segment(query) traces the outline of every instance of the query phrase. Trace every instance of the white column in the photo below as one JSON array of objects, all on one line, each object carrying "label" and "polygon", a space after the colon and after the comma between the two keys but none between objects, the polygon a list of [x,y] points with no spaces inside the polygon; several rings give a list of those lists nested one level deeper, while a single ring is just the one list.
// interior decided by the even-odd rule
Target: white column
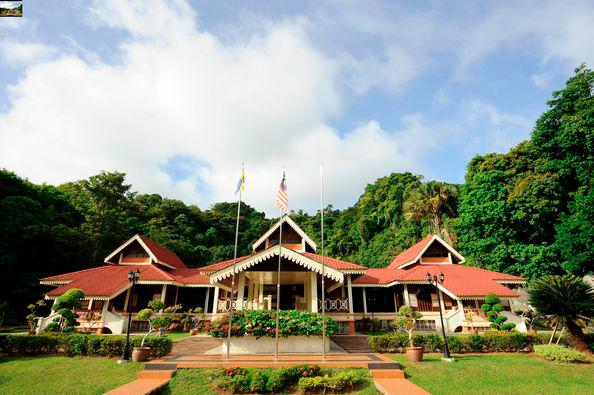
[{"label": "white column", "polygon": [[263,291],[264,293],[264,283],[259,283],[259,288],[258,303],[263,307],[264,300],[264,296]]},{"label": "white column", "polygon": [[88,310],[92,310],[93,299],[89,299]]},{"label": "white column", "polygon": [[311,271],[310,275],[310,279],[311,303],[311,311],[313,312],[317,312],[318,310],[318,306],[317,285],[317,273]]},{"label": "white column", "polygon": [[245,272],[240,272],[239,275],[238,296],[236,301],[237,305],[236,309],[239,310],[243,310],[244,289],[245,287]]},{"label": "white column", "polygon": [[464,308],[462,300],[458,299],[456,299],[458,307],[458,308],[460,311],[464,311]]},{"label": "white column", "polygon": [[219,294],[219,287],[217,286],[215,286],[214,291],[213,301],[212,314],[216,314],[217,313]]},{"label": "white column", "polygon": [[204,310],[203,308],[204,313],[207,313],[208,311],[208,306],[210,295],[210,287],[207,287],[205,297]]},{"label": "white column", "polygon": [[352,291],[351,274],[347,274],[347,283],[348,299],[349,309],[349,313],[353,314],[353,300]]},{"label": "white column", "polygon": [[163,284],[162,287],[161,297],[160,298],[161,302],[165,303],[166,294],[167,288],[167,284]]},{"label": "white column", "polygon": [[249,279],[248,291],[247,300],[247,308],[249,309],[253,309],[252,304],[253,306],[253,301],[254,285],[254,281],[251,279]]},{"label": "white column", "polygon": [[345,287],[344,283],[342,283],[340,288],[341,290],[341,297],[344,298],[345,298]]},{"label": "white column", "polygon": [[404,284],[403,287],[403,291],[404,301],[406,306],[410,306],[409,296],[407,284]]},{"label": "white column", "polygon": [[179,286],[176,286],[176,291],[174,305],[177,305],[179,290]]},{"label": "white column", "polygon": [[362,287],[363,303],[364,314],[367,314],[367,310],[366,293],[366,288],[364,287]]}]

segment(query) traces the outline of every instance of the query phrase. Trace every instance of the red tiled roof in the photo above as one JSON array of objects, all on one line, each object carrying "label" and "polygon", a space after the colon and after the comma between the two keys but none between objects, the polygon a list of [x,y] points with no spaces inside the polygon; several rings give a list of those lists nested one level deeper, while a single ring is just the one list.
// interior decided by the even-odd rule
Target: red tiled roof
[{"label": "red tiled roof", "polygon": [[138,269],[140,272],[140,281],[153,281],[167,283],[172,282],[176,282],[184,284],[209,284],[209,278],[201,274],[199,269],[192,269],[186,268],[173,270],[172,272],[167,272],[154,265],[107,265],[89,269],[48,277],[41,279],[42,282],[61,281],[68,281],[68,283],[61,285],[46,294],[51,297],[58,296],[72,288],[78,288],[82,290],[86,296],[108,297],[123,289],[129,284],[128,275],[130,271]]},{"label": "red tiled roof", "polygon": [[[339,270],[367,270],[368,268],[360,265],[341,260],[325,256],[324,257],[324,264],[332,268]],[[317,262],[322,264],[322,256],[313,253],[307,252],[300,253],[300,254]]]},{"label": "red tiled roof", "polygon": [[360,276],[353,281],[353,284],[373,284],[384,285],[396,281],[405,283],[410,282],[425,282],[427,272],[433,275],[438,275],[443,272],[445,278],[443,287],[459,297],[484,296],[491,293],[501,297],[515,297],[519,295],[516,292],[501,284],[496,280],[505,281],[526,281],[523,278],[507,274],[490,271],[478,268],[454,264],[436,265],[418,264],[406,269],[369,269],[366,274]]},{"label": "red tiled roof", "polygon": [[209,277],[201,274],[202,268],[187,268],[183,269],[178,269],[171,273],[175,275],[175,280],[180,283],[187,284],[199,284],[203,285],[205,284],[209,284]]},{"label": "red tiled roof", "polygon": [[45,278],[40,281],[69,281],[68,283],[60,286],[47,293],[48,296],[59,296],[69,289],[74,288],[78,288],[82,290],[86,296],[101,296],[105,297],[110,296],[123,289],[129,284],[128,277],[128,273],[132,270],[139,269],[141,281],[172,281],[174,278],[162,270],[152,265],[108,265],[99,267]]},{"label": "red tiled roof", "polygon": [[[214,272],[223,269],[232,265],[233,265],[233,259],[232,259],[224,261],[205,266],[200,268],[200,271]],[[252,255],[249,255],[245,256],[239,257],[236,259],[236,263],[238,263],[243,260],[248,258]]]},{"label": "red tiled roof", "polygon": [[404,264],[408,263],[415,259],[419,253],[423,250],[428,242],[432,239],[433,235],[429,235],[417,243],[402,252],[392,261],[388,267],[388,269],[396,269],[400,266]]},{"label": "red tiled roof", "polygon": [[185,268],[187,267],[184,263],[175,253],[160,245],[154,241],[142,235],[138,235],[139,237],[155,256],[157,260],[178,269]]},{"label": "red tiled roof", "polygon": [[359,276],[352,281],[352,284],[374,284],[383,285],[388,284],[399,279],[402,275],[403,269],[397,269],[375,268],[369,268],[364,275]]}]

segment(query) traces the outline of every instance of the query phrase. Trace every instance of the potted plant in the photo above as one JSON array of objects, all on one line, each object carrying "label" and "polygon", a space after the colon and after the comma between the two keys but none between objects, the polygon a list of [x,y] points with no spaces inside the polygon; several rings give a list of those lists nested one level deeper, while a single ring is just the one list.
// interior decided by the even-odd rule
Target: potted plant
[{"label": "potted plant", "polygon": [[408,333],[409,347],[406,347],[406,354],[408,359],[413,362],[418,362],[422,361],[424,351],[423,347],[415,347],[413,341],[413,333],[416,321],[422,317],[422,313],[415,311],[411,306],[401,306],[394,320],[394,325],[400,328]]},{"label": "potted plant", "polygon": [[155,300],[149,302],[149,308],[142,309],[136,316],[136,320],[147,320],[149,327],[149,332],[142,338],[140,347],[133,347],[132,360],[135,362],[142,362],[147,360],[151,351],[150,347],[145,347],[144,344],[146,339],[152,332],[156,331],[161,336],[164,328],[168,327],[171,323],[171,317],[158,313],[158,311],[163,310],[164,305],[162,302]]},{"label": "potted plant", "polygon": [[478,334],[478,330],[473,326],[474,316],[473,312],[471,309],[467,309],[466,311],[465,309],[465,321],[469,323],[471,328],[470,331],[470,333],[475,335]]}]

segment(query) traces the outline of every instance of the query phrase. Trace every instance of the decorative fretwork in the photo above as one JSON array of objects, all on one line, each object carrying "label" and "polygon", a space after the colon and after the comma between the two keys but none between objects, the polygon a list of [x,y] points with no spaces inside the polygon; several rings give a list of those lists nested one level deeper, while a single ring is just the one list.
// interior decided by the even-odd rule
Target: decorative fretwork
[{"label": "decorative fretwork", "polygon": [[[229,312],[229,311],[231,307],[231,299],[227,298],[225,299],[219,299],[217,305],[217,312]],[[238,310],[238,300],[234,299],[232,303],[233,303],[233,310]],[[248,306],[248,301],[243,299],[242,304],[243,309],[246,309]]]},{"label": "decorative fretwork", "polygon": [[[340,311],[349,312],[349,303],[348,298],[337,298],[333,299],[327,298],[325,301],[325,311]],[[320,312],[322,308],[321,300],[318,300],[318,308]]]}]

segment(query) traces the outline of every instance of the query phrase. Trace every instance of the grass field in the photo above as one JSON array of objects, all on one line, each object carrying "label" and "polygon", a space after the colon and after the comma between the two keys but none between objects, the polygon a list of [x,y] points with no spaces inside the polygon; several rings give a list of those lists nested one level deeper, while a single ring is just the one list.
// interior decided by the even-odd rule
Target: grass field
[{"label": "grass field", "polygon": [[39,357],[28,357],[0,358],[0,394],[7,394],[80,394],[101,394],[109,390],[129,382],[136,378],[138,371],[143,369],[143,364],[130,362],[121,366],[113,359],[82,357],[41,356]]},{"label": "grass field", "polygon": [[389,355],[400,363],[408,379],[412,382],[424,388],[435,395],[444,394],[580,394],[594,394],[594,364],[572,364],[549,362],[538,359],[532,354],[500,354],[458,355],[454,356],[456,361],[452,363],[441,361],[442,355],[433,354],[425,355],[425,360],[419,364],[410,362],[401,354]]}]

